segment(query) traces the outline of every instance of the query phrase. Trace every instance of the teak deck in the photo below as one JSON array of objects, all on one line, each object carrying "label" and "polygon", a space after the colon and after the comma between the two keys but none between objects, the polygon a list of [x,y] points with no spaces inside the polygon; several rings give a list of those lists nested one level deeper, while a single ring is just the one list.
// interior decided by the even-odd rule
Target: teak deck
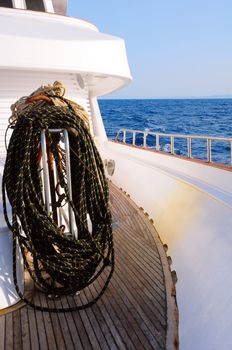
[{"label": "teak deck", "polygon": [[[128,197],[110,183],[110,201],[113,218],[115,253],[116,257],[115,272],[105,293],[97,303],[91,307],[81,311],[58,313],[37,311],[29,306],[23,306],[17,310],[0,317],[0,350],[39,349],[45,350],[50,349],[82,349],[86,350],[91,349],[97,350],[104,349],[154,349],[158,350],[178,348],[175,323],[171,325],[169,300],[174,299],[170,292],[174,290],[171,279],[171,275],[162,245],[154,228],[142,211],[138,209]],[[43,293],[35,291],[34,299],[36,303],[43,306],[62,307],[77,305],[92,299],[103,283],[104,276],[101,276],[94,284],[84,290],[77,296],[70,296],[52,300],[47,298]],[[172,335],[167,335],[167,329],[171,328]],[[170,288],[166,290],[168,283]]]}]

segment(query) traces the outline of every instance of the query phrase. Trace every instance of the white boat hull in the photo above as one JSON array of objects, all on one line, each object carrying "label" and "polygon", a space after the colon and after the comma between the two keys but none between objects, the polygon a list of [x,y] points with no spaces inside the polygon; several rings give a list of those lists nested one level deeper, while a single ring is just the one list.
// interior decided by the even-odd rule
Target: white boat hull
[{"label": "white boat hull", "polygon": [[180,348],[185,350],[232,349],[231,323],[232,305],[232,281],[231,276],[232,256],[231,252],[232,240],[231,232],[232,222],[232,172],[170,156],[107,141],[102,148],[103,157],[107,159],[113,159],[116,165],[114,175],[109,177],[114,183],[130,194],[133,200],[148,213],[153,220],[163,242],[168,244],[169,249],[167,253],[171,255],[173,262],[172,268],[176,270],[178,278],[177,289],[177,300],[179,309],[180,325],[179,329],[180,339]]}]

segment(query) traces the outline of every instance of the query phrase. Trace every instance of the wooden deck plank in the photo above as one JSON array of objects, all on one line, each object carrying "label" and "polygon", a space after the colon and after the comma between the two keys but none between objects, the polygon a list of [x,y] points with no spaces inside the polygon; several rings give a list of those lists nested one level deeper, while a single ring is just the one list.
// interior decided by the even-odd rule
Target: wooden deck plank
[{"label": "wooden deck plank", "polygon": [[[110,349],[114,350],[118,349],[111,334],[110,328],[108,326],[105,320],[99,307],[98,303],[97,303],[91,307],[92,311],[95,316],[96,319],[107,344],[107,346],[103,345],[106,349],[110,348]],[[94,295],[91,293],[91,289],[90,287],[86,289],[85,292],[89,300],[93,299]]]},{"label": "wooden deck plank", "polygon": [[20,310],[18,310],[14,312],[13,317],[13,340],[14,346],[13,344],[14,349],[22,349],[22,340],[21,327],[21,323]]},{"label": "wooden deck plank", "polygon": [[[58,313],[58,317],[60,324],[61,332],[62,332],[65,345],[65,348],[68,350],[74,349],[74,344],[71,336],[69,327],[67,322],[65,313]],[[60,300],[58,299],[53,301],[55,302],[54,303],[55,307],[60,308],[58,309],[62,308],[62,305]]]},{"label": "wooden deck plank", "polygon": [[[106,292],[101,299],[101,307],[103,311],[104,315],[107,320],[110,327],[115,340],[119,347],[119,349],[127,349],[128,345],[125,341],[128,337],[126,333],[123,329],[122,325],[120,321],[115,315],[114,311],[112,308],[110,301],[106,296],[107,294],[107,290]],[[94,285],[96,291],[99,292],[101,288],[101,287],[97,281]],[[129,346],[131,345],[129,339]]]},{"label": "wooden deck plank", "polygon": [[[155,278],[147,272],[150,272],[149,265],[142,261],[141,263],[139,254],[136,250],[132,250],[128,242],[126,250],[122,247],[120,247],[120,252],[119,252],[121,260],[126,264],[130,261],[134,263],[130,265],[129,272],[131,272],[136,280],[136,282],[138,282],[143,281],[140,283],[144,284],[145,281],[148,288],[152,288],[157,299],[161,304],[165,297],[165,291],[163,288],[161,281],[158,280],[158,278]],[[141,274],[137,273],[139,268]],[[127,255],[124,255],[126,251]]]},{"label": "wooden deck plank", "polygon": [[[142,320],[150,331],[152,335],[152,339],[155,345],[154,349],[159,348],[160,338],[160,333],[158,329],[157,331],[157,324],[155,327],[154,324],[153,324],[155,320],[154,319],[155,313],[150,311],[148,308],[144,308],[143,300],[142,299],[140,295],[135,295],[135,289],[133,288],[128,288],[128,284],[125,284],[124,279],[124,275],[123,277],[120,272],[120,274],[118,279],[119,281],[120,287],[125,295],[129,299],[130,303],[139,315],[139,319]],[[147,309],[149,312],[149,314],[147,314]],[[163,338],[162,340],[161,338],[161,344],[162,342]],[[152,319],[149,317],[152,316]],[[160,322],[157,323],[160,324]],[[151,306],[152,308],[152,303]]]},{"label": "wooden deck plank", "polygon": [[153,349],[158,349],[159,347],[154,333],[152,333],[152,329],[150,326],[149,320],[146,319],[142,310],[139,306],[140,304],[135,300],[131,298],[130,291],[128,293],[128,286],[125,282],[123,278],[121,280],[121,275],[114,279],[114,284],[117,291],[120,295],[128,309],[130,314],[133,315],[134,319],[136,320],[135,331],[140,333],[141,332],[142,332]]},{"label": "wooden deck plank", "polygon": [[40,349],[39,344],[38,332],[37,327],[36,316],[35,318],[36,311],[33,309],[29,307],[28,310],[28,315],[30,330],[30,339],[31,349],[35,350],[39,350]]},{"label": "wooden deck plank", "polygon": [[[117,327],[115,327],[115,325],[113,321],[110,313],[110,309],[108,308],[108,304],[106,304],[102,301],[104,300],[104,295],[99,301],[98,299],[98,304],[105,321],[111,331],[111,333],[114,339],[115,343],[119,350],[120,349],[125,350],[127,349],[125,344],[122,339],[119,331]],[[96,282],[94,285],[90,286],[90,289],[92,289],[93,293],[96,294],[96,290],[99,288],[96,289]]]},{"label": "wooden deck plank", "polygon": [[[79,312],[72,312],[72,315],[76,329],[79,333],[79,334],[83,348],[84,349],[91,349],[91,344],[88,335],[81,318]],[[75,301],[73,296],[67,296],[67,300],[70,307],[73,307],[77,305],[76,301]],[[77,299],[80,297],[76,296],[75,298]]]},{"label": "wooden deck plank", "polygon": [[[53,344],[53,349],[51,348],[52,350],[55,349],[61,350],[66,349],[62,329],[61,327],[59,318],[57,313],[53,312],[51,312],[50,315],[51,319],[51,323],[54,335],[55,341],[54,346]],[[54,308],[55,306],[55,302],[54,304],[53,300],[48,300],[46,297],[46,299],[44,302],[44,306],[49,306],[47,307]],[[47,330],[46,330],[47,332],[49,331]]]},{"label": "wooden deck plank", "polygon": [[[109,312],[109,314],[113,323],[117,329],[124,344],[126,344],[126,348],[131,350],[135,349],[135,345],[132,341],[128,333],[128,330],[124,327],[123,322],[123,318],[121,313],[118,313],[119,309],[120,306],[118,304],[118,310],[116,306],[115,307],[114,298],[111,298],[109,294],[109,288],[102,299],[102,300],[106,307]],[[96,287],[100,289],[100,282],[99,280],[97,284],[96,282]]]},{"label": "wooden deck plank", "polygon": [[[119,262],[117,266],[121,265],[127,269],[129,268],[130,272],[134,275],[134,279],[137,283],[141,283],[144,287],[153,291],[153,296],[161,303],[165,301],[165,291],[162,286],[160,281],[157,281],[157,274],[152,273],[152,271],[148,268],[151,266],[141,259],[140,260],[139,252],[132,248],[135,247],[130,247],[130,243],[122,239],[117,241],[117,244],[120,244],[120,247],[117,258]],[[151,260],[151,265],[154,264]],[[162,305],[165,307],[165,304]]]},{"label": "wooden deck plank", "polygon": [[[48,349],[54,350],[52,349],[57,349],[57,345],[56,338],[54,334],[54,331],[52,323],[51,314],[48,312],[39,312],[41,313],[43,322],[45,326],[45,329],[44,329],[46,336]],[[43,307],[47,307],[47,298],[43,297],[42,296],[40,292],[39,297],[39,301],[41,306]]]},{"label": "wooden deck plank", "polygon": [[122,298],[115,287],[114,288],[114,283],[112,283],[110,288],[107,290],[106,294],[107,298],[111,301],[111,304],[114,310],[115,314],[120,320],[122,324],[134,347],[134,349],[147,349],[151,348],[148,342],[145,348],[144,343],[146,344],[146,340],[144,336],[141,342],[141,338],[138,334],[139,329],[138,324],[136,324],[135,320],[131,312],[128,312],[128,310]]},{"label": "wooden deck plank", "polygon": [[[136,295],[140,295],[140,293],[143,301],[144,299],[144,306],[149,305],[150,305],[150,301],[151,299],[153,304],[155,311],[156,309],[156,315],[160,315],[160,317],[163,321],[164,325],[166,322],[166,302],[165,295],[162,300],[161,298],[160,300],[159,295],[155,289],[153,288],[149,288],[149,286],[143,278],[141,278],[142,271],[138,268],[130,266],[130,268],[129,269],[126,265],[126,261],[125,260],[125,264],[119,265],[118,263],[118,268],[117,272],[125,279],[126,277],[130,282],[130,287],[135,289],[134,290],[134,294]],[[136,277],[136,283],[135,281],[134,283],[135,279]]]},{"label": "wooden deck plank", "polygon": [[[77,329],[74,322],[73,317],[71,312],[66,312],[68,313],[65,313],[66,322],[67,322],[70,333],[74,347],[81,350],[82,349],[82,345],[78,330]],[[66,297],[62,297],[61,302],[63,308],[68,308],[69,306],[69,304]]]},{"label": "wooden deck plank", "polygon": [[162,267],[160,264],[160,258],[157,251],[152,250],[147,242],[142,239],[136,238],[133,235],[133,231],[124,225],[121,225],[120,229],[115,229],[115,233],[117,234],[117,239],[115,242],[116,245],[120,240],[120,246],[124,241],[123,247],[127,248],[128,243],[132,252],[136,252],[136,256],[139,255],[139,259],[143,265],[147,265],[147,266],[151,272],[151,275],[155,277],[156,280],[160,281],[163,291],[165,288],[163,281],[164,277]]},{"label": "wooden deck plank", "polygon": [[[73,349],[84,350],[125,350],[129,349],[147,350],[151,349],[160,350],[165,350],[167,322],[167,305],[164,274],[160,255],[156,245],[157,233],[148,219],[127,196],[111,184],[110,189],[110,203],[113,220],[114,239],[116,260],[113,277],[105,293],[98,302],[85,310],[59,313],[38,311],[26,306],[20,310],[0,318],[0,335],[4,334],[5,349],[22,349],[26,350],[33,349],[69,350]],[[37,290],[33,301],[44,307],[65,308],[85,304],[94,299],[101,289],[107,276],[109,270],[108,267],[97,280],[77,295],[71,295],[52,300]],[[12,329],[6,337],[5,326]],[[15,336],[12,344],[13,334]]]},{"label": "wooden deck plank", "polygon": [[[160,259],[158,256],[158,252],[152,251],[151,249],[151,252],[148,245],[147,247],[147,242],[145,242],[134,237],[132,233],[133,231],[131,230],[124,226],[126,225],[121,225],[120,231],[119,229],[117,240],[125,241],[125,235],[126,233],[129,239],[128,242],[133,249],[135,249],[139,256],[147,264],[152,273],[153,276],[155,271],[155,277],[157,281],[160,281],[160,283],[163,289],[165,289],[165,287],[163,283],[163,271],[160,265]],[[123,237],[121,237],[122,233],[121,229],[124,229],[123,230]],[[145,245],[146,247],[146,252],[145,249]]]},{"label": "wooden deck plank", "polygon": [[[108,345],[103,333],[100,327],[99,326],[96,316],[92,309],[93,308],[88,308],[87,310],[86,308],[86,313],[93,329],[97,339],[100,346],[101,350],[105,350],[108,349]],[[87,287],[83,292],[80,293],[80,295],[84,303],[86,303],[90,300],[92,299],[89,291]]]},{"label": "wooden deck plank", "polygon": [[[130,288],[133,292],[134,297],[142,298],[144,306],[150,305],[151,300],[153,306],[156,310],[156,315],[160,314],[161,318],[162,317],[164,324],[166,320],[166,316],[165,312],[166,308],[166,304],[165,295],[163,295],[163,299],[159,299],[157,289],[150,287],[145,278],[143,278],[144,273],[142,269],[141,269],[139,265],[134,265],[130,264],[129,268],[128,265],[130,260],[124,259],[123,261],[121,251],[118,257],[119,263],[118,261],[116,273],[123,279],[130,283]],[[160,311],[158,307],[161,305],[163,310]]]},{"label": "wooden deck plank", "polygon": [[[130,263],[130,267],[129,269],[126,265],[130,258],[130,262],[132,259],[133,261],[131,253],[129,256],[129,259],[126,259],[120,251],[120,257],[122,262],[124,262],[123,266],[121,267],[118,263],[118,268],[120,269],[122,274],[126,277],[127,273],[131,279],[132,283],[141,288],[143,291],[148,297],[149,298],[144,298],[149,300],[152,298],[154,303],[160,305],[162,309],[162,313],[160,314],[164,315],[165,313],[164,312],[166,308],[166,302],[165,293],[158,287],[156,281],[151,277],[153,276],[149,276],[148,275],[146,279],[143,274],[144,274],[145,267],[140,265],[134,261],[134,265]],[[133,258],[136,259],[136,257]],[[133,282],[136,281],[136,283]]]},{"label": "wooden deck plank", "polygon": [[35,315],[36,319],[37,329],[38,334],[39,344],[40,349],[48,350],[48,347],[46,334],[46,330],[45,330],[47,326],[45,322],[44,323],[43,313],[40,311],[36,311]]},{"label": "wooden deck plank", "polygon": [[[80,316],[81,318],[87,333],[90,341],[91,347],[92,348],[98,350],[102,349],[101,348],[98,339],[92,326],[90,320],[88,316],[87,310],[81,310],[80,312]],[[79,296],[79,297],[83,304],[85,304],[85,298],[82,291]]]},{"label": "wooden deck plank", "polygon": [[28,308],[26,307],[20,309],[21,319],[21,325],[22,343],[22,349],[25,350],[29,350],[31,349],[30,336],[29,322],[28,315]]},{"label": "wooden deck plank", "polygon": [[[128,293],[128,295],[136,307],[136,305],[142,305],[142,308],[143,314],[148,321],[149,319],[149,325],[153,324],[153,329],[158,333],[163,332],[161,331],[165,332],[165,330],[166,318],[161,314],[159,309],[157,307],[157,303],[154,303],[154,298],[148,298],[145,292],[144,288],[142,284],[138,285],[137,283],[134,283],[134,276],[132,276],[131,279],[127,277],[127,280],[130,286],[130,291],[125,286],[125,293]],[[122,284],[125,279],[126,274],[125,270],[125,266],[123,266],[118,270],[121,278],[120,280]]]},{"label": "wooden deck plank", "polygon": [[[117,222],[120,217],[124,223],[129,225],[129,227],[133,227],[134,233],[135,235],[140,237],[140,239],[143,235],[145,239],[152,245],[156,247],[152,231],[154,231],[154,226],[151,231],[151,224],[148,220],[144,220],[144,215],[129,198],[126,198],[130,202],[130,206],[125,206],[125,198],[123,198],[122,200],[122,193],[116,188],[116,192],[112,185],[111,188],[113,195],[111,193],[111,207],[112,211],[113,221]],[[120,216],[117,214],[120,213]]]},{"label": "wooden deck plank", "polygon": [[[149,259],[150,258],[155,265],[155,268],[157,265],[157,269],[155,272],[159,274],[158,278],[159,277],[163,278],[163,272],[162,267],[160,264],[160,258],[158,250],[150,245],[147,241],[140,237],[136,237],[132,228],[128,227],[125,223],[121,223],[120,228],[119,227],[118,231],[116,227],[115,231],[120,233],[120,236],[124,234],[129,238],[129,242],[141,253],[147,258]],[[153,265],[151,265],[151,268],[153,268]]]},{"label": "wooden deck plank", "polygon": [[13,313],[8,313],[10,314],[6,314],[5,319],[5,348],[6,350],[11,349],[13,349],[13,344],[14,346],[13,339]]},{"label": "wooden deck plank", "polygon": [[141,237],[150,244],[152,244],[154,243],[154,239],[151,235],[149,230],[145,227],[141,225],[140,216],[139,214],[136,214],[128,216],[124,218],[123,219],[124,225],[127,225],[134,230],[133,231],[134,236],[141,238]]},{"label": "wooden deck plank", "polygon": [[0,349],[3,350],[4,350],[5,346],[5,316],[0,316]]}]

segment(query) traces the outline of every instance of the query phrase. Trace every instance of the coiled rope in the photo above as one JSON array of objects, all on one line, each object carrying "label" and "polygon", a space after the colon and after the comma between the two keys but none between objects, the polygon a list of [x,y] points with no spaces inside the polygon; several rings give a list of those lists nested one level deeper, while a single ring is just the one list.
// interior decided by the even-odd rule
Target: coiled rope
[{"label": "coiled rope", "polygon": [[[27,104],[27,108],[22,108],[19,115],[12,120],[13,132],[9,144],[3,177],[3,202],[5,219],[13,234],[13,272],[16,289],[20,297],[28,304],[40,310],[61,312],[82,309],[93,304],[101,297],[110,281],[114,268],[114,255],[111,220],[111,216],[108,205],[108,185],[104,173],[102,161],[84,120],[78,116],[78,108],[73,108],[72,104],[60,95],[43,92],[45,98],[58,100],[62,102],[59,106],[51,105],[46,101],[42,103],[37,101]],[[63,231],[46,211],[43,199],[39,162],[40,152],[40,140],[41,130],[45,130],[49,144],[50,151],[55,160],[60,184],[63,188],[65,193],[65,199],[71,206],[74,212],[76,224],[78,228],[78,239],[65,235]],[[49,308],[35,305],[24,297],[20,291],[17,280],[16,257],[17,241],[20,247],[25,266],[38,287],[48,294],[59,295],[73,294],[91,284],[102,272],[108,266],[110,270],[104,285],[97,297],[88,303],[70,308]],[[48,130],[56,128],[68,130],[70,142],[70,154],[73,200],[70,201],[66,180],[65,165],[62,161],[62,153],[57,147],[57,141]],[[12,208],[12,220],[9,219],[7,211],[6,193]],[[88,231],[87,214],[89,214],[92,224],[92,233]]]}]

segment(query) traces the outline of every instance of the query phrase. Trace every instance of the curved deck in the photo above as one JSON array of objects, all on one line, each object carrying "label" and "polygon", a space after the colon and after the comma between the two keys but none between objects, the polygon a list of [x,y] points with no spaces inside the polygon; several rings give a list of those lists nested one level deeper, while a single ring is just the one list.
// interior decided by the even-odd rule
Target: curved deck
[{"label": "curved deck", "polygon": [[[154,349],[158,350],[178,348],[177,329],[176,327],[173,286],[170,272],[163,247],[154,228],[142,211],[138,209],[130,199],[110,183],[110,201],[113,218],[115,251],[116,258],[115,271],[109,286],[100,300],[90,308],[77,312],[55,313],[37,311],[30,307],[25,306],[0,317],[0,349],[69,349],[100,349]],[[42,293],[36,291],[34,296],[35,302],[43,306],[64,307],[82,304],[92,299],[99,289],[104,279],[103,275],[96,281],[77,296],[69,296],[54,300],[49,299]]]}]

